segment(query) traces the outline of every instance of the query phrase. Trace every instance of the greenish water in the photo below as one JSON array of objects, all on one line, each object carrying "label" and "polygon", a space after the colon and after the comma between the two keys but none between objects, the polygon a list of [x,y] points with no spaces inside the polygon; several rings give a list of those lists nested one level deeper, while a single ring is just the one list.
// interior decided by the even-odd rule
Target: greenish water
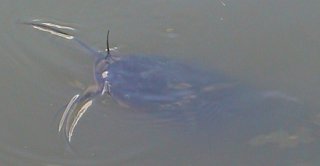
[{"label": "greenish water", "polygon": [[[320,151],[319,136],[320,115],[319,111],[320,83],[319,69],[320,63],[320,39],[319,2],[314,1],[304,2],[295,0],[275,1],[222,0],[178,1],[88,1],[12,1],[4,0],[0,7],[1,20],[0,36],[0,77],[0,165],[45,165],[49,166],[64,165],[282,165],[319,165],[318,155]],[[96,103],[79,123],[71,145],[75,153],[68,151],[65,141],[57,131],[58,120],[57,113],[69,101],[71,97],[93,83],[92,70],[92,59],[68,42],[17,23],[21,21],[29,21],[36,18],[44,19],[71,26],[77,29],[75,34],[97,48],[104,49],[107,29],[111,31],[111,47],[117,47],[118,54],[141,54],[164,55],[211,70],[215,69],[256,88],[282,94],[299,103],[299,108],[283,107],[287,109],[300,109],[304,115],[294,123],[291,131],[281,126],[271,132],[262,132],[258,135],[245,139],[241,136],[249,132],[263,130],[257,121],[253,127],[234,126],[234,131],[232,125],[240,124],[248,118],[235,118],[237,122],[224,122],[215,127],[215,131],[189,133],[181,133],[171,124],[122,107],[108,97],[97,100]]]}]

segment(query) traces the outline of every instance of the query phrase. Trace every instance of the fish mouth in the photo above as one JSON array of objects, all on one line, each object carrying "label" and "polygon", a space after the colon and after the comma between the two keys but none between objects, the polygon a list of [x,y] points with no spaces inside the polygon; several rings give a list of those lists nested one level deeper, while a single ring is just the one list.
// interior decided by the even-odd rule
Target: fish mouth
[{"label": "fish mouth", "polygon": [[83,115],[92,104],[93,103],[92,99],[88,98],[84,100],[83,99],[78,93],[77,95],[73,96],[67,105],[63,113],[59,123],[58,130],[60,132],[64,132],[68,142],[71,142],[71,139],[74,132],[75,127],[77,126],[78,122],[81,118]]}]

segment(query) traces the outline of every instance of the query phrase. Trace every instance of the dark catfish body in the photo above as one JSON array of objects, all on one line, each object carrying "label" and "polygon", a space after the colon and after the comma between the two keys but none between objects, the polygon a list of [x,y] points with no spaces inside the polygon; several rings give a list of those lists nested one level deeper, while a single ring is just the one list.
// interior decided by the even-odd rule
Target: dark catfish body
[{"label": "dark catfish body", "polygon": [[267,122],[274,117],[272,113],[282,109],[279,105],[287,105],[287,103],[296,102],[295,99],[277,92],[261,92],[253,90],[220,74],[197,69],[192,65],[181,63],[165,57],[141,55],[135,55],[117,56],[111,55],[107,40],[107,52],[95,50],[76,37],[61,30],[61,27],[51,23],[38,22],[29,22],[24,24],[30,25],[39,30],[48,32],[61,37],[71,40],[88,52],[95,60],[93,73],[94,71],[95,84],[89,87],[81,94],[75,95],[69,102],[66,107],[59,124],[59,131],[63,130],[69,141],[70,141],[78,121],[91,105],[96,97],[107,94],[120,104],[129,108],[141,110],[147,112],[152,112],[158,115],[169,112],[173,116],[181,117],[190,116],[190,114],[200,121],[210,122],[216,113],[222,112],[227,115],[235,113],[244,115],[249,114],[254,118],[260,115],[268,117],[263,119]]}]

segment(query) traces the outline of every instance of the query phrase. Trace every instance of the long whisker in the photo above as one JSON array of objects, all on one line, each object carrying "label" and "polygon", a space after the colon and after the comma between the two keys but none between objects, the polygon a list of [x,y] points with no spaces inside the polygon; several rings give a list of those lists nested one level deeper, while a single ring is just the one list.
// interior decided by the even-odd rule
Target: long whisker
[{"label": "long whisker", "polygon": [[31,26],[35,29],[52,34],[52,35],[64,38],[72,41],[82,48],[82,50],[86,51],[87,53],[95,58],[101,58],[101,55],[97,49],[91,47],[83,41],[74,36],[73,34],[65,32],[64,30],[70,31],[71,30],[75,30],[74,28],[70,27],[47,22],[40,22],[40,20],[35,20],[31,22],[21,22],[21,24]]},{"label": "long whisker", "polygon": [[92,104],[95,97],[101,94],[102,89],[97,87],[98,86],[90,86],[92,87],[88,87],[86,91],[78,98],[79,97],[74,97],[75,100],[73,100],[70,102],[70,106],[68,112],[66,110],[66,117],[61,117],[66,120],[64,130],[66,136],[69,142],[71,141],[71,138],[73,134],[74,130],[77,125],[78,121],[82,118],[83,115]]},{"label": "long whisker", "polygon": [[[59,36],[63,38],[71,40],[72,39],[74,39],[74,36],[59,29],[57,29],[62,27],[55,24],[43,23],[26,22],[23,22],[23,24],[27,25],[31,25],[32,27],[41,31],[48,32],[54,35]],[[67,27],[70,28],[72,27]],[[64,29],[66,29],[65,27]]]},{"label": "long whisker", "polygon": [[[66,129],[66,134],[69,142],[71,142],[71,138],[73,134],[73,132],[78,122],[81,118],[83,115],[92,104],[92,100],[90,100],[86,103],[85,103],[77,113],[77,114],[72,122],[71,126],[67,128]],[[70,118],[69,116],[71,116],[71,114],[68,115],[68,119]]]},{"label": "long whisker", "polygon": [[78,94],[74,96],[70,101],[66,107],[66,108],[63,114],[59,123],[58,131],[60,132],[64,123],[64,120],[65,122],[67,116],[70,111],[70,108],[74,105],[75,101],[79,98],[80,95]]}]

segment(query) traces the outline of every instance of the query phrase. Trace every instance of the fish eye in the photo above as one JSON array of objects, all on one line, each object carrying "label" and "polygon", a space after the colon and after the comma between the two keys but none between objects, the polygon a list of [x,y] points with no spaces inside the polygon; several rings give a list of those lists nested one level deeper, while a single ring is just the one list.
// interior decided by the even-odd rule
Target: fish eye
[{"label": "fish eye", "polygon": [[104,71],[103,73],[102,71],[102,78],[107,78],[108,76],[108,71]]}]

